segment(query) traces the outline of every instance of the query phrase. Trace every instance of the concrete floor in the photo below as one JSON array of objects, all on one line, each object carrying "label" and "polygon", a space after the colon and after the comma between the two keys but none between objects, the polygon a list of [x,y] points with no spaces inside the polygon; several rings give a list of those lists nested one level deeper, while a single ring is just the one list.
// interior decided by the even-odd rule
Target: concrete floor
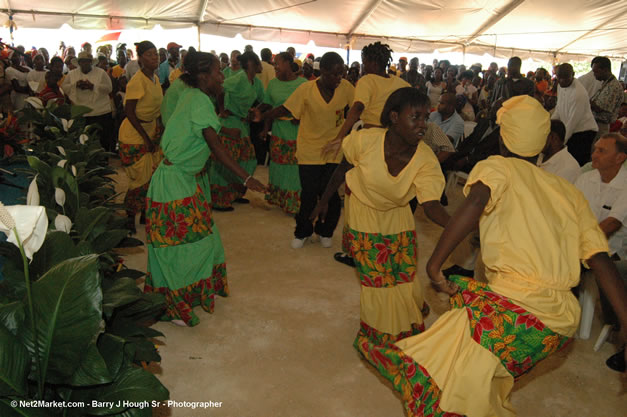
[{"label": "concrete floor", "polygon": [[[217,299],[215,312],[211,315],[197,308],[201,323],[193,328],[182,328],[162,321],[153,326],[167,336],[157,341],[163,362],[152,369],[170,392],[172,400],[179,402],[221,402],[220,406],[207,409],[195,409],[181,404],[156,410],[154,415],[181,417],[210,416],[246,417],[251,416],[344,416],[401,417],[405,415],[400,397],[384,379],[360,357],[352,346],[359,324],[359,282],[353,270],[332,260],[333,253],[340,250],[341,218],[332,249],[323,249],[319,243],[309,243],[301,250],[290,249],[294,223],[293,218],[265,204],[260,194],[249,194],[251,205],[238,205],[233,213],[214,213],[225,249],[231,296]],[[619,374],[608,369],[603,362],[615,351],[615,346],[607,343],[597,352],[593,352],[594,341],[600,330],[600,321],[597,313],[590,340],[575,340],[567,349],[548,358],[515,384],[512,401],[521,417],[627,416],[626,384]],[[416,218],[419,247],[419,276],[432,311],[427,320],[427,327],[448,308],[448,298],[430,289],[424,267],[442,229],[430,223],[419,209]],[[146,269],[146,252],[143,247],[125,251],[128,266],[141,270]],[[461,187],[457,187],[449,197],[451,214],[461,200]],[[117,180],[121,191],[125,189],[125,176],[121,170]],[[267,167],[259,167],[256,176],[267,180]],[[146,234],[141,229],[137,237],[143,240]]]}]

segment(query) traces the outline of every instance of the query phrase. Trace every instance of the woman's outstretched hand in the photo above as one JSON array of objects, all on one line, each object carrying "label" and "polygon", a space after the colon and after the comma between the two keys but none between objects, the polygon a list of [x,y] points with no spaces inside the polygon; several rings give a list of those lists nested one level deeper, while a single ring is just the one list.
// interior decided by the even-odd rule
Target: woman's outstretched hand
[{"label": "woman's outstretched hand", "polygon": [[263,193],[267,193],[268,191],[268,187],[253,177],[249,178],[245,185],[248,188],[254,191]]}]

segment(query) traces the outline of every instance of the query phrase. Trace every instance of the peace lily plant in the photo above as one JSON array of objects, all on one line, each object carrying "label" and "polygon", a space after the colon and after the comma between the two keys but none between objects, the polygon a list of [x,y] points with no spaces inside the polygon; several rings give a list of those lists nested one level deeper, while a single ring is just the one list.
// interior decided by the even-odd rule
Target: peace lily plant
[{"label": "peace lily plant", "polygon": [[[149,327],[163,312],[165,304],[162,294],[142,294],[135,281],[145,273],[125,268],[115,248],[142,244],[126,236],[125,217],[117,215],[112,181],[108,176],[112,171],[106,165],[107,155],[94,138],[96,131],[86,124],[80,109],[67,105],[27,109],[25,117],[29,116],[42,140],[28,145],[27,158],[32,178],[26,199],[27,205],[13,206],[0,205],[0,230],[7,235],[7,242],[0,243],[0,254],[5,258],[0,285],[0,416],[40,417],[108,415],[121,417],[152,416],[151,408],[131,408],[123,403],[111,408],[91,407],[92,401],[165,401],[169,396],[168,390],[143,366],[152,361],[160,361],[154,338],[164,335]],[[22,407],[18,400],[34,400],[83,402],[86,406],[73,408],[46,407],[42,408]]]}]

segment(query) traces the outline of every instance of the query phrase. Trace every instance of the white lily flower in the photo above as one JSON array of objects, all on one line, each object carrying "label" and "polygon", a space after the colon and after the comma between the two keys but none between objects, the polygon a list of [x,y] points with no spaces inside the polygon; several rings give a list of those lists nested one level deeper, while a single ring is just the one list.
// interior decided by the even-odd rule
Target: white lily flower
[{"label": "white lily flower", "polygon": [[71,220],[67,216],[60,214],[58,214],[54,221],[56,231],[57,230],[59,230],[69,234],[71,230],[72,226],[72,224]]},{"label": "white lily flower", "polygon": [[30,183],[27,194],[27,205],[32,206],[39,206],[40,198],[39,192],[38,189],[37,180],[38,174],[37,174]]},{"label": "white lily flower", "polygon": [[72,164],[71,169],[72,173],[75,178],[77,175],[77,170],[75,166],[73,165]]},{"label": "white lily flower", "polygon": [[24,100],[36,109],[39,110],[40,110],[44,108],[43,103],[40,98],[34,97],[29,97]]},{"label": "white lily flower", "polygon": [[66,156],[66,154],[65,149],[61,146],[57,146],[57,148],[61,155]]},{"label": "white lily flower", "polygon": [[48,221],[44,206],[26,206],[22,205],[8,206],[4,206],[0,201],[0,231],[4,232],[7,236],[7,241],[18,246],[14,228],[16,228],[27,258],[32,260],[33,254],[37,252],[41,247],[44,241],[48,226]]},{"label": "white lily flower", "polygon": [[63,189],[58,187],[55,187],[55,200],[57,204],[63,207],[65,203],[66,199],[66,195]]},{"label": "white lily flower", "polygon": [[64,131],[67,132],[69,128],[68,124],[68,120],[62,118],[61,120]]},{"label": "white lily flower", "polygon": [[84,145],[88,140],[89,139],[88,135],[87,135],[83,133],[79,137],[79,142]]},{"label": "white lily flower", "polygon": [[57,166],[62,167],[60,168],[64,168],[67,162],[67,160],[65,159],[60,160],[57,164]]}]

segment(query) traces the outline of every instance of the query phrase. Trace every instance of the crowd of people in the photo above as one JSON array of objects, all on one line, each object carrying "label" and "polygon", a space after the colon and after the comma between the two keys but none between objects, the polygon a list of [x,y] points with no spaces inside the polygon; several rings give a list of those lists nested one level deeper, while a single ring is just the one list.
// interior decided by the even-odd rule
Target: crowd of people
[{"label": "crowd of people", "polygon": [[[160,49],[147,40],[130,50],[118,44],[114,63],[110,46],[100,47],[95,58],[88,43],[78,52],[63,46],[51,60],[46,50],[3,50],[0,92],[2,108],[19,112],[27,95],[90,107],[88,123],[100,126],[100,141],[105,149],[118,152],[130,184],[124,200],[131,229],[145,222],[149,266],[144,291],[164,293],[168,306],[164,319],[186,327],[199,323],[194,306],[213,312],[216,297],[229,295],[225,256],[212,210],[235,212],[238,204],[247,204],[246,190],[263,193],[267,201],[296,218],[291,247],[300,251],[315,234],[323,247],[330,247],[343,208],[342,251],[334,259],[355,268],[361,284],[360,326],[353,346],[400,391],[409,416],[515,415],[508,397],[515,379],[571,340],[579,323],[580,307],[571,290],[579,284],[581,262],[596,275],[610,319],[624,334],[627,330],[626,290],[624,240],[627,235],[627,139],[627,102],[623,86],[612,73],[609,58],[594,57],[590,73],[576,80],[571,64],[556,65],[553,78],[542,68],[522,76],[520,57],[510,58],[507,68],[453,65],[446,61],[420,64],[417,58],[392,63],[392,49],[378,41],[363,48],[361,63],[348,64],[335,52],[297,58],[294,47],[275,54],[264,48],[258,57],[252,47],[221,54],[199,52],[173,42]],[[417,252],[414,213],[419,205],[430,220],[444,228],[426,268],[433,288],[451,296],[452,309],[425,330],[424,318],[429,312],[417,274]],[[451,216],[446,210],[445,177],[455,171],[468,173],[462,207]],[[456,254],[471,233],[479,243],[488,283],[473,280],[478,248],[463,260]],[[269,185],[254,178],[255,169],[269,158]],[[456,265],[441,271],[450,254]],[[337,190],[345,183],[343,202]],[[624,361],[624,350],[612,362]]]}]

